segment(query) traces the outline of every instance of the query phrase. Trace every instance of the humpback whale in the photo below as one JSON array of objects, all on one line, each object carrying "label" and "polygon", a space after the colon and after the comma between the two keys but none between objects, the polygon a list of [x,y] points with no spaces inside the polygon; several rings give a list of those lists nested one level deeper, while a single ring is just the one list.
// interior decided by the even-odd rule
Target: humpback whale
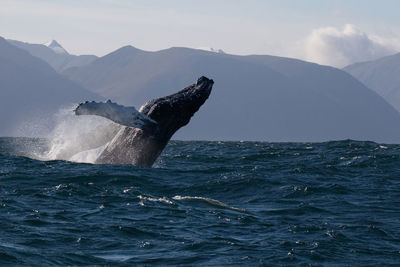
[{"label": "humpback whale", "polygon": [[113,103],[109,99],[106,103],[100,102],[87,102],[79,104],[74,111],[76,115],[95,115],[104,117],[120,125],[120,128],[116,134],[95,161],[95,164],[132,164],[138,166],[151,166],[155,161],[167,144],[170,139],[177,130],[188,124],[191,118],[207,100],[211,92],[214,81],[203,76],[197,80],[197,82],[174,94],[149,101],[142,105],[138,112],[135,107],[127,107]]}]

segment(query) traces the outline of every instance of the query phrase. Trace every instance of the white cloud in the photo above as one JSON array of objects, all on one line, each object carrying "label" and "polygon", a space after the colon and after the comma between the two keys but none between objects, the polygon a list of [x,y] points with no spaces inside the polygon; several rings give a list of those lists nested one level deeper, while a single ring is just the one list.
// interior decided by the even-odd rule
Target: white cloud
[{"label": "white cloud", "polygon": [[343,67],[352,63],[366,61],[376,59],[388,55],[396,53],[398,50],[398,39],[386,39],[378,36],[370,35],[362,31],[355,26],[347,23],[342,30],[334,27],[327,27],[315,29],[308,37],[305,42],[305,59],[316,63],[338,67]]}]

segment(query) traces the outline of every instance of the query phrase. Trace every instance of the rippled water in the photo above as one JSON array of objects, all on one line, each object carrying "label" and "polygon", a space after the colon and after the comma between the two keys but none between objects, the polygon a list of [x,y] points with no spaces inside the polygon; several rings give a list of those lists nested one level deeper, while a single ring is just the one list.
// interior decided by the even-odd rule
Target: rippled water
[{"label": "rippled water", "polygon": [[350,141],[319,143],[198,142],[171,142],[152,169],[129,166],[94,165],[61,161],[39,161],[23,156],[46,148],[46,140],[0,138],[0,265],[123,265],[148,264],[171,265],[322,265],[400,265],[400,146]]}]

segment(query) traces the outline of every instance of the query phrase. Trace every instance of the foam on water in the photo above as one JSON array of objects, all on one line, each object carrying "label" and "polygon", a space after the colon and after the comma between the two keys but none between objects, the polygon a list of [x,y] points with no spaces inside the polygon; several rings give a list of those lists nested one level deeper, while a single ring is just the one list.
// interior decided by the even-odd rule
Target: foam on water
[{"label": "foam on water", "polygon": [[195,196],[183,196],[177,195],[172,198],[172,199],[177,200],[198,200],[203,201],[215,206],[241,212],[245,213],[248,212],[244,209],[242,209],[230,206],[222,202],[211,198]]},{"label": "foam on water", "polygon": [[172,201],[164,197],[160,198],[156,198],[148,197],[140,195],[139,194],[138,199],[140,199],[140,200],[139,204],[143,206],[144,206],[143,200],[145,200],[153,202],[159,202],[171,205],[173,205],[177,204]]}]

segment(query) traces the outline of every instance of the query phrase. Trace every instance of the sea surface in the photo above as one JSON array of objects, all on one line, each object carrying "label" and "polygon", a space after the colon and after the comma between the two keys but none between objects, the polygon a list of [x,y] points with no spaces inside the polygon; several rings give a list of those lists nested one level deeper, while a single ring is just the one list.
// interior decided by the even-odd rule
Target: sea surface
[{"label": "sea surface", "polygon": [[138,265],[211,266],[271,266],[379,266],[400,265],[400,145],[384,145],[371,142],[341,141],[321,143],[212,142],[193,142],[171,141],[152,168],[118,165],[97,165],[56,160],[42,161],[30,158],[30,154],[46,150],[46,139],[0,138],[0,266],[127,266]]}]

